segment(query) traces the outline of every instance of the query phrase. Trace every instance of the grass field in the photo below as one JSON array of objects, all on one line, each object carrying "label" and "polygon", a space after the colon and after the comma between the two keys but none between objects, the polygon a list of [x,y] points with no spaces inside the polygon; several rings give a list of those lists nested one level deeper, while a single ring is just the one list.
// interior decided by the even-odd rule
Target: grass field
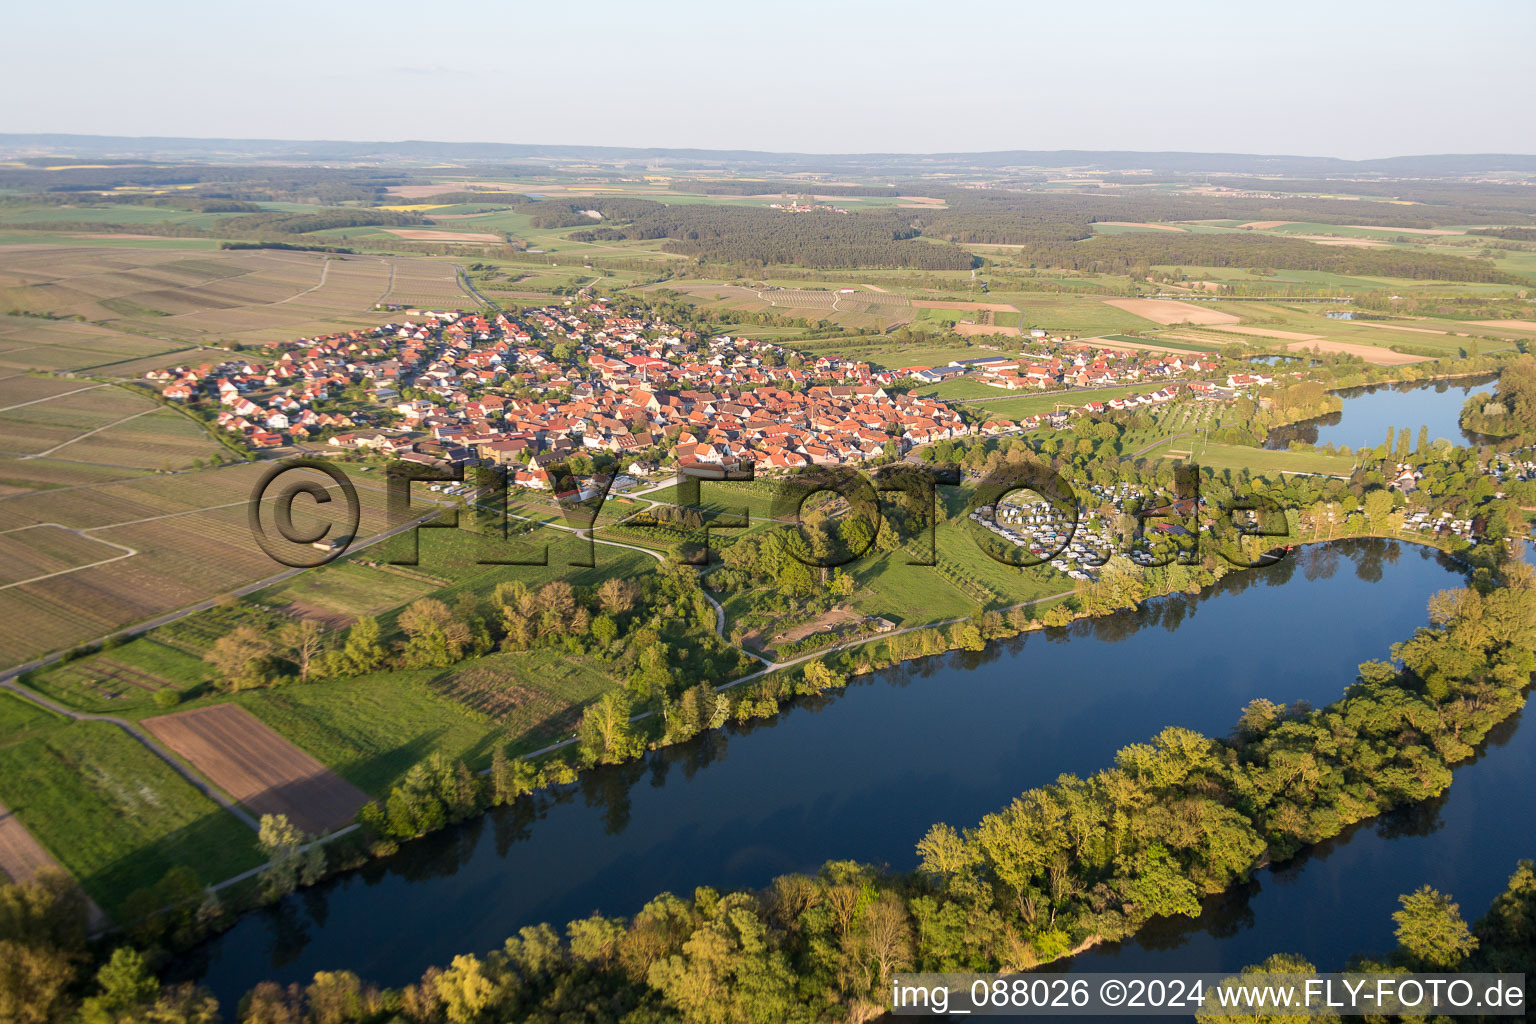
[{"label": "grass field", "polygon": [[1145,454],[1147,458],[1172,457],[1195,462],[1204,468],[1217,471],[1245,469],[1255,475],[1274,475],[1294,473],[1322,474],[1348,477],[1356,462],[1352,457],[1312,452],[1298,452],[1286,450],[1271,450],[1234,445],[1207,443],[1194,438],[1185,438],[1164,443]]},{"label": "grass field", "polygon": [[1091,401],[1107,402],[1111,399],[1149,393],[1158,390],[1159,385],[1151,382],[1137,384],[1090,389],[1060,391],[1043,393],[1024,391],[1010,392],[987,388],[998,396],[979,402],[968,402],[960,407],[968,413],[979,417],[1019,420],[1029,416],[1064,409],[1078,408]]},{"label": "grass field", "polygon": [[[117,912],[133,890],[154,885],[172,866],[191,865],[205,883],[213,883],[260,863],[253,832],[200,793],[149,750],[115,726],[98,722],[33,722],[23,731],[0,730],[0,798],[26,827],[82,884],[88,893],[109,913]],[[0,704],[0,718],[9,726],[18,716],[9,704]]]}]

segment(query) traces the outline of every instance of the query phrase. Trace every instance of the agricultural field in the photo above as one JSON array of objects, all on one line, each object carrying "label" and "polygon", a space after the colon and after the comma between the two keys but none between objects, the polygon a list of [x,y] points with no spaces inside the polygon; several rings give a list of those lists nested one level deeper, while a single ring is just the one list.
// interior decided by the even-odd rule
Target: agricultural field
[{"label": "agricultural field", "polygon": [[[84,319],[88,324],[64,324],[36,319],[30,329],[8,317],[0,328],[0,338],[25,354],[0,352],[0,360],[26,358],[50,370],[90,355],[90,365],[117,363],[206,342],[261,342],[336,331],[378,323],[386,317],[373,308],[381,302],[461,309],[479,305],[461,290],[451,261],[395,256],[356,256],[271,250],[218,251],[192,255],[170,250],[67,246],[0,247],[0,308]],[[123,333],[137,337],[138,349],[117,340]],[[49,356],[50,340],[58,342],[59,353]]]},{"label": "agricultural field", "polygon": [[385,289],[379,301],[389,304],[418,306],[433,309],[473,308],[481,305],[463,290],[457,269],[452,263],[423,260],[400,261],[391,261]]},{"label": "agricultural field", "polygon": [[143,720],[143,727],[254,815],[281,814],[307,835],[316,835],[349,825],[368,797],[237,705],[226,703]]},{"label": "agricultural field", "polygon": [[506,732],[513,753],[525,753],[570,736],[579,723],[583,708],[622,681],[610,676],[594,658],[574,657],[562,650],[541,650],[495,654],[462,663],[429,684],[436,693],[487,717]]},{"label": "agricultural field", "polygon": [[0,317],[0,375],[28,371],[91,371],[122,374],[125,365],[162,365],[179,354],[193,352],[185,344],[132,334],[89,323],[7,315]]},{"label": "agricultural field", "polygon": [[[133,624],[286,571],[253,542],[248,519],[248,501],[265,467],[244,465],[0,496],[0,539],[51,522],[95,541],[132,552],[132,556],[91,567],[81,567],[34,582],[0,584],[0,611],[12,625],[0,639],[0,664],[12,665],[47,652],[84,642]],[[366,539],[386,528],[384,490],[365,480],[356,485],[361,509],[359,536]],[[322,522],[339,525],[345,514],[344,501],[318,505],[306,499],[295,503],[295,525],[302,530]],[[12,462],[29,467],[44,460]],[[0,465],[0,475],[10,475],[6,465]]]},{"label": "agricultural field", "polygon": [[[91,385],[78,382],[68,391],[50,396],[46,380],[28,377],[15,379],[19,400],[0,410],[0,445],[5,455],[135,469],[181,470],[216,453],[220,449],[203,425],[180,410],[162,406],[147,395],[107,385]],[[25,397],[27,389],[43,392],[39,397]]]},{"label": "agricultural field", "polygon": [[0,535],[0,587],[44,578],[50,575],[131,556],[128,550],[52,524],[44,524],[31,528],[25,528]]},{"label": "agricultural field", "polygon": [[434,751],[481,769],[488,764],[493,744],[506,741],[506,735],[489,717],[436,692],[430,684],[440,670],[394,671],[350,679],[316,681],[300,686],[242,692],[229,699],[371,797],[383,799],[405,771]]},{"label": "agricultural field", "polygon": [[1040,293],[1007,292],[999,294],[1022,312],[1021,323],[1022,328],[1042,328],[1055,333],[1066,333],[1089,337],[1146,330],[1152,327],[1146,319],[1104,302],[1101,297]]},{"label": "agricultural field", "polygon": [[1150,383],[1099,388],[1044,392],[1017,391],[1011,392],[987,388],[997,396],[971,400],[961,398],[961,408],[967,413],[980,418],[995,418],[1017,420],[1033,415],[1080,407],[1090,401],[1107,401],[1135,394],[1146,394],[1156,390],[1158,385]]},{"label": "agricultural field", "polygon": [[1234,324],[1239,322],[1239,317],[1214,307],[1210,303],[1200,305],[1167,300],[1147,299],[1104,299],[1106,304],[1161,325],[1184,323],[1201,325]]}]

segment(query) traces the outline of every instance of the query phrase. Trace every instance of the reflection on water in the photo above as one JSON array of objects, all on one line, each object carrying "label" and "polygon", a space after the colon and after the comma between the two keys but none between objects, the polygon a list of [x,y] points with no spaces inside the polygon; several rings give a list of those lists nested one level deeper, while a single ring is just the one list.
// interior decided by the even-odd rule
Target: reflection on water
[{"label": "reflection on water", "polygon": [[1490,376],[1403,384],[1386,384],[1340,390],[1335,393],[1345,401],[1342,411],[1272,430],[1265,447],[1284,450],[1293,440],[1315,445],[1341,445],[1351,448],[1376,446],[1384,442],[1388,429],[1408,429],[1412,442],[1416,445],[1420,426],[1428,427],[1429,441],[1443,439],[1459,443],[1477,443],[1477,436],[1462,431],[1459,424],[1460,411],[1470,393],[1486,387],[1495,377]]},{"label": "reflection on water", "polygon": [[[1229,576],[1208,593],[1160,598],[1134,610],[965,652],[907,663],[856,680],[845,693],[797,701],[776,719],[723,729],[632,763],[591,772],[575,784],[404,846],[399,855],[330,881],[243,921],[185,963],[187,975],[204,978],[229,1005],[258,980],[302,981],[318,970],[348,968],[382,984],[399,985],[460,952],[489,949],[528,923],[566,921],[592,912],[627,916],[660,891],[690,892],[697,885],[758,887],[784,872],[813,870],[826,860],[848,858],[904,870],[915,866],[914,844],[936,820],[964,826],[1062,772],[1087,775],[1111,763],[1116,750],[1174,724],[1224,736],[1253,697],[1324,704],[1339,696],[1359,662],[1380,656],[1424,621],[1428,596],[1457,582],[1454,567],[1432,550],[1379,539],[1304,548],[1271,568]],[[1339,913],[1350,904],[1312,896]]]}]

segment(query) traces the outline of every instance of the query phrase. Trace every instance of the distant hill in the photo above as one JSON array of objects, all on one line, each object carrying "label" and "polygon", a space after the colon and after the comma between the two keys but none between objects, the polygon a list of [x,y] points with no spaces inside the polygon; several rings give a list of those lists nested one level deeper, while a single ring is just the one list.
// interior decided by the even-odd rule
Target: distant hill
[{"label": "distant hill", "polygon": [[1359,161],[1320,157],[1216,153],[1061,150],[1049,151],[1015,150],[989,152],[820,154],[723,150],[414,141],[364,142],[99,136],[63,134],[0,134],[0,156],[10,159],[61,156],[102,161],[127,160],[236,162],[256,159],[298,162],[407,163],[450,161],[469,163],[520,163],[576,161],[771,170],[866,170],[889,173],[931,171],[946,168],[1078,168],[1107,171],[1147,171],[1163,174],[1236,173],[1332,178],[1362,176],[1437,178],[1495,172],[1536,173],[1536,155],[1498,154],[1460,154],[1405,156]]}]

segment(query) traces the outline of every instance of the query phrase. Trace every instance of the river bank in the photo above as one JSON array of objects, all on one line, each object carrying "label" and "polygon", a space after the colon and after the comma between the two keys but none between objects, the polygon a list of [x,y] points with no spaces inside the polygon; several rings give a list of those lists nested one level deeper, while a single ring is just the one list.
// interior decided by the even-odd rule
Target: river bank
[{"label": "river bank", "polygon": [[[596,907],[628,914],[658,890],[688,891],[700,882],[753,889],[783,871],[809,870],[839,852],[899,868],[913,864],[912,843],[936,816],[973,818],[989,812],[1030,780],[1046,781],[1063,770],[1088,774],[1111,759],[1115,748],[1144,736],[1148,722],[1175,724],[1221,734],[1238,708],[1256,693],[1325,703],[1339,688],[1309,665],[1254,660],[1246,650],[1256,622],[1287,621],[1345,662],[1378,657],[1423,619],[1424,600],[1447,581],[1447,568],[1430,549],[1361,540],[1321,546],[1264,572],[1233,574],[1205,595],[1171,595],[1136,609],[994,644],[985,652],[962,652],[900,664],[854,681],[846,693],[798,699],[773,720],[734,724],[624,765],[593,769],[577,783],[407,845],[392,859],[373,863],[241,921],[232,932],[206,947],[194,972],[225,995],[264,977],[300,981],[315,970],[346,967],[387,984],[410,980],[430,958],[495,945],[520,922],[570,920]],[[384,906],[412,939],[349,956],[348,936],[375,930],[365,922]],[[837,834],[859,837],[851,847],[826,841]],[[882,751],[924,751],[892,762]]]}]

